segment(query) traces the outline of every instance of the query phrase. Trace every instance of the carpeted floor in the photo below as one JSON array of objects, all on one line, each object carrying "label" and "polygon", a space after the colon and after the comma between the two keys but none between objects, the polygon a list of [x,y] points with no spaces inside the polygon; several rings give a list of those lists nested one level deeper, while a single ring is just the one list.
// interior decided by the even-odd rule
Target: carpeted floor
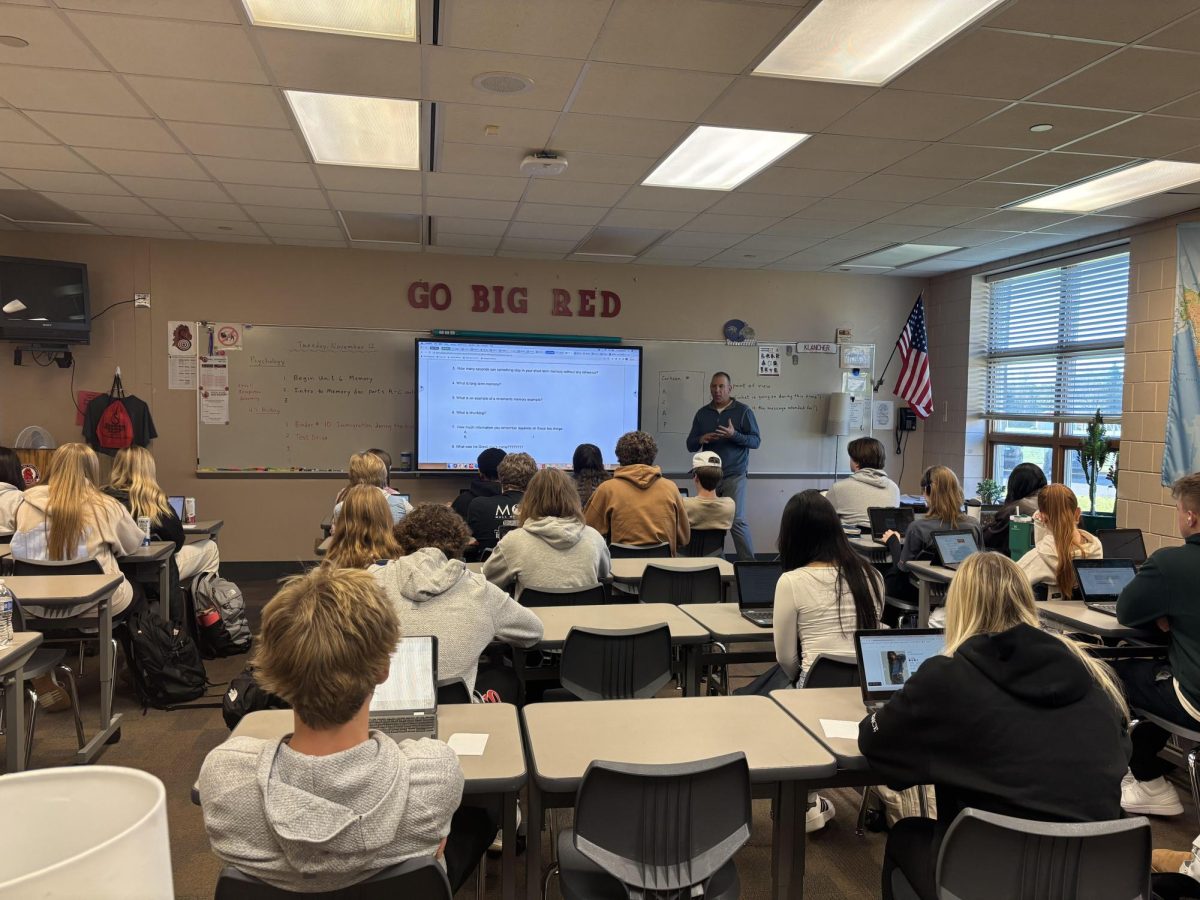
[{"label": "carpeted floor", "polygon": [[[166,787],[176,897],[192,900],[211,898],[220,866],[209,850],[200,809],[190,802],[189,791],[206,754],[228,735],[218,708],[167,712],[151,710],[144,716],[119,672],[116,708],[125,715],[120,742],[107,748],[99,763],[140,768],[160,778]],[[885,835],[869,833],[860,839],[853,832],[859,794],[845,789],[825,794],[836,804],[838,815],[823,831],[810,836],[805,886],[808,900],[835,900],[879,897],[879,874]],[[755,801],[752,842],[737,856],[744,900],[764,900],[770,896],[769,870],[771,826],[767,801]],[[76,743],[69,713],[39,715],[33,759],[34,768],[70,764]],[[1154,820],[1155,846],[1186,850],[1197,832],[1196,817],[1190,801],[1185,801],[1185,816]],[[89,661],[88,671],[80,686],[86,727],[93,729],[98,715],[94,659]],[[272,581],[242,582],[253,626],[257,624],[257,613],[275,589]],[[208,662],[209,679],[215,683],[226,682],[246,664],[243,657]],[[499,898],[499,861],[488,861],[487,897]],[[473,882],[460,891],[459,897],[474,897]],[[524,886],[523,866],[519,866],[519,887]],[[220,686],[211,691],[219,700]],[[756,672],[745,666],[747,676]]]}]

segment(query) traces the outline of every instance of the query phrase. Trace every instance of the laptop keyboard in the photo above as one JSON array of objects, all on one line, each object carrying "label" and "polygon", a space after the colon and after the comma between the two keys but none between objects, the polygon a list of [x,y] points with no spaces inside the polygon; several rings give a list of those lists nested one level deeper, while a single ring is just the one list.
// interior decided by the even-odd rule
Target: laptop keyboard
[{"label": "laptop keyboard", "polygon": [[371,717],[369,721],[369,728],[389,734],[417,733],[430,731],[430,723],[428,718],[388,717]]},{"label": "laptop keyboard", "polygon": [[742,612],[744,616],[756,624],[764,626],[770,626],[773,622],[773,610],[768,611],[750,610]]},{"label": "laptop keyboard", "polygon": [[1089,608],[1106,614],[1116,616],[1117,601],[1103,601],[1101,602],[1091,602],[1086,604]]}]

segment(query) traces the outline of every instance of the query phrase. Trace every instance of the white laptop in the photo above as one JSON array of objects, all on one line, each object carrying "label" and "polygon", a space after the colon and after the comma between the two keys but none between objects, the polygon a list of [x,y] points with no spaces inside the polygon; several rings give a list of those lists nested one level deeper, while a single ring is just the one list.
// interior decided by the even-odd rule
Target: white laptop
[{"label": "white laptop", "polygon": [[428,635],[402,637],[392,657],[387,680],[376,686],[369,708],[369,727],[389,735],[397,741],[437,736],[436,712],[437,708],[436,672],[437,646],[436,637]]},{"label": "white laptop", "polygon": [[875,629],[856,631],[854,637],[862,697],[868,711],[875,711],[902,688],[926,659],[941,654],[945,643],[944,632],[940,629]]}]

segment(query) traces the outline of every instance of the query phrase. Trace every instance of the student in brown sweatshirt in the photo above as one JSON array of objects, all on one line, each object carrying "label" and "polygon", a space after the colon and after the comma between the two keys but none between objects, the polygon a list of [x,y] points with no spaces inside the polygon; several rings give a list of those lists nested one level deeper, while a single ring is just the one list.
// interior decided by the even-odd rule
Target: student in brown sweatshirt
[{"label": "student in brown sweatshirt", "polygon": [[654,463],[657,453],[657,444],[649,433],[638,431],[624,434],[617,442],[616,451],[618,466],[613,478],[597,486],[585,510],[586,524],[600,532],[611,543],[638,545],[669,544],[671,555],[675,555],[679,547],[687,544],[690,538],[690,526],[680,492],[675,484],[663,477],[661,470]]}]

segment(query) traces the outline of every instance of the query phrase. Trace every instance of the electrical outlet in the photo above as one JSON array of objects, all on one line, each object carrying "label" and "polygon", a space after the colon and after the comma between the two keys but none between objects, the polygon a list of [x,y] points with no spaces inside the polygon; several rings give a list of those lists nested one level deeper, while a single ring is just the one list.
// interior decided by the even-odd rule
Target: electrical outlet
[{"label": "electrical outlet", "polygon": [[134,295],[135,308],[150,308],[151,304],[151,298],[149,293],[138,293]]}]

